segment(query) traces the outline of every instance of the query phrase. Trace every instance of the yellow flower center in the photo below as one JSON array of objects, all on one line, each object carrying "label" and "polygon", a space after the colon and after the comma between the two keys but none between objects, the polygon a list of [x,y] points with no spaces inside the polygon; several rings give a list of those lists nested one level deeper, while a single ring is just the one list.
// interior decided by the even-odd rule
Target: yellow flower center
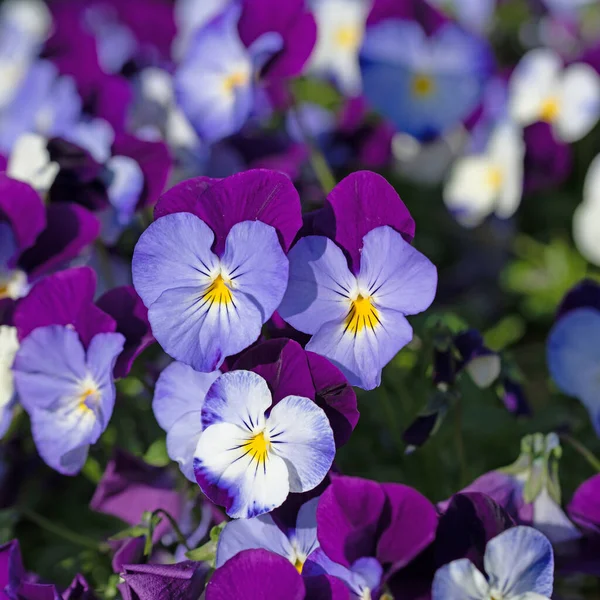
[{"label": "yellow flower center", "polygon": [[224,89],[227,94],[231,94],[235,92],[236,88],[241,87],[247,84],[249,80],[249,76],[245,71],[238,70],[226,76],[223,81],[223,85]]},{"label": "yellow flower center", "polygon": [[0,282],[0,299],[7,298],[9,295],[9,286],[7,282]]},{"label": "yellow flower center", "polygon": [[370,296],[364,297],[359,294],[357,298],[353,301],[350,309],[345,321],[346,329],[355,335],[359,333],[366,327],[374,330],[376,325],[380,322],[379,318],[378,311],[373,304]]},{"label": "yellow flower center", "polygon": [[503,183],[504,177],[502,170],[497,167],[490,167],[490,168],[486,176],[486,180],[489,187],[496,191],[499,190]]},{"label": "yellow flower center", "polygon": [[212,306],[215,302],[218,305],[226,305],[232,302],[232,292],[228,286],[231,285],[231,280],[219,274],[212,282],[203,294],[203,299]]},{"label": "yellow flower center", "polygon": [[335,34],[335,43],[337,46],[346,50],[354,50],[358,48],[362,41],[362,33],[358,27],[351,25],[346,25],[338,28]]},{"label": "yellow flower center", "polygon": [[551,123],[557,119],[560,109],[560,105],[558,99],[555,97],[548,97],[542,104],[540,111],[540,116],[541,120],[546,122]]},{"label": "yellow flower center", "polygon": [[78,397],[78,406],[80,410],[85,412],[92,411],[92,407],[90,406],[90,402],[95,404],[100,398],[100,393],[97,387],[93,384],[85,387]]},{"label": "yellow flower center", "polygon": [[252,459],[257,461],[260,465],[266,463],[271,446],[270,439],[266,438],[264,432],[262,432],[254,436],[243,445],[243,449],[250,454]]},{"label": "yellow flower center", "polygon": [[303,569],[304,563],[300,558],[296,558],[294,565],[299,574],[301,574]]},{"label": "yellow flower center", "polygon": [[435,87],[435,83],[432,77],[426,74],[421,74],[414,75],[412,82],[412,93],[416,96],[422,98],[430,96],[434,91]]}]

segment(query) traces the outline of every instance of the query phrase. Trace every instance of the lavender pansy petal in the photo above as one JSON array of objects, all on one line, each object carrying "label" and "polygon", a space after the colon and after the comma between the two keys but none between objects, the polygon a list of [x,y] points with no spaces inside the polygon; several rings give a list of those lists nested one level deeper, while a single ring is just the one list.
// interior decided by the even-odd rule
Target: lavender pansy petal
[{"label": "lavender pansy petal", "polygon": [[552,546],[549,540],[541,533],[530,527],[518,526],[504,532],[490,541],[487,546],[484,559],[484,565],[490,579],[491,587],[498,590],[500,594],[510,597],[530,592],[534,592],[548,597],[552,596],[554,573],[554,559]]},{"label": "lavender pansy petal", "polygon": [[360,557],[375,555],[379,522],[386,500],[385,494],[381,486],[375,482],[363,479],[343,476],[332,478],[332,482],[322,495],[317,510],[318,538],[323,551],[334,561],[348,567]]},{"label": "lavender pansy petal", "polygon": [[288,469],[285,461],[273,452],[269,453],[265,460],[263,469],[254,459],[253,455],[243,447],[248,441],[247,430],[229,423],[217,423],[206,428],[200,437],[194,459],[194,469],[197,481],[205,495],[216,504],[224,506],[228,515],[233,518],[250,518],[269,512],[283,503],[289,492]]},{"label": "lavender pansy petal", "polygon": [[0,173],[0,219],[8,221],[13,232],[18,248],[21,252],[34,244],[35,240],[45,227],[46,221],[44,207],[41,197],[29,184],[9,178],[5,173]]},{"label": "lavender pansy petal", "polygon": [[59,203],[46,206],[46,216],[47,224],[45,229],[38,237],[35,244],[22,255],[19,261],[19,267],[28,272],[31,277],[37,277],[48,274],[66,265],[77,256],[98,237],[100,230],[100,224],[97,218],[90,212],[81,206],[75,204]]},{"label": "lavender pansy petal", "polygon": [[277,526],[270,515],[262,515],[251,519],[242,519],[229,522],[222,531],[218,543],[216,557],[216,568],[220,567],[228,560],[242,551],[252,549],[263,549],[279,555],[291,561],[295,555],[289,540]]},{"label": "lavender pansy petal", "polygon": [[314,334],[328,321],[340,321],[347,315],[350,308],[350,296],[356,288],[356,279],[349,270],[342,250],[327,238],[318,236],[309,236],[300,239],[289,252],[289,280],[287,289],[278,311],[281,316],[295,328],[305,333]]},{"label": "lavender pansy petal", "polygon": [[174,362],[162,371],[156,383],[152,407],[155,416],[161,428],[167,431],[172,428],[177,421],[190,413],[201,413],[205,397],[210,387],[219,376],[221,372],[217,371],[210,373],[201,373],[196,371],[191,367],[181,362]]},{"label": "lavender pansy petal", "polygon": [[320,497],[316,497],[306,502],[301,506],[297,517],[296,526],[292,538],[298,549],[304,556],[308,557],[319,545],[317,537],[317,522],[316,513]]},{"label": "lavender pansy petal", "polygon": [[440,568],[435,574],[432,587],[432,600],[486,600],[489,596],[489,586],[483,574],[467,559],[460,559],[453,562]]},{"label": "lavender pansy petal", "polygon": [[255,427],[264,425],[266,410],[271,406],[272,400],[271,393],[265,380],[260,376],[250,371],[236,370],[224,374],[218,377],[208,390],[202,411],[202,419],[204,427],[217,423],[231,423],[241,427]]},{"label": "lavender pansy petal", "polygon": [[187,479],[193,482],[196,482],[193,466],[194,454],[202,432],[202,424],[200,411],[187,413],[172,424],[167,433],[166,442],[168,456],[179,464],[180,469]]},{"label": "lavender pansy petal", "polygon": [[254,600],[305,600],[305,589],[303,581],[293,565],[286,559],[265,550],[246,550],[236,555],[214,573],[206,588],[206,600],[230,600],[234,598],[246,598]]},{"label": "lavender pansy petal", "polygon": [[412,315],[426,310],[434,300],[437,284],[437,271],[435,266],[423,255],[406,242],[398,232],[387,225],[372,230],[364,237],[360,271],[358,277],[359,284],[372,293],[379,308],[396,310],[406,315]]}]

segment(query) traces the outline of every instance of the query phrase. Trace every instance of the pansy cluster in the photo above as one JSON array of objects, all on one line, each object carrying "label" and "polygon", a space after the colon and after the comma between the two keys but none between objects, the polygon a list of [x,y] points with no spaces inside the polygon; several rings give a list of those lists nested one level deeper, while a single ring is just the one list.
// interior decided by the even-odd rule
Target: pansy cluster
[{"label": "pansy cluster", "polygon": [[593,600],[600,594],[600,194],[600,4],[594,0],[3,0],[0,8],[0,595],[15,600]]}]

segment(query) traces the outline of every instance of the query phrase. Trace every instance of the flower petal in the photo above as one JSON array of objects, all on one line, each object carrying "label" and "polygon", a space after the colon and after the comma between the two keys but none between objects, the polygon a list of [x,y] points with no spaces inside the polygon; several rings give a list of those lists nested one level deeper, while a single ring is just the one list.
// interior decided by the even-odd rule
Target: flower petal
[{"label": "flower petal", "polygon": [[460,559],[438,569],[434,577],[432,588],[432,600],[488,600],[489,596],[489,587],[485,578],[468,559]]},{"label": "flower petal", "polygon": [[299,240],[289,253],[289,283],[278,311],[281,316],[295,328],[305,333],[315,334],[321,326],[329,321],[340,320],[347,315],[350,308],[349,298],[356,286],[356,279],[349,271],[347,261],[341,249],[333,242],[325,237],[309,236]]},{"label": "flower petal", "polygon": [[187,413],[172,424],[168,430],[166,439],[167,453],[170,458],[178,463],[181,471],[192,482],[196,482],[193,466],[194,454],[199,440],[202,433],[202,424],[200,411]]},{"label": "flower petal", "polygon": [[253,454],[243,447],[249,440],[248,431],[230,423],[217,423],[208,427],[200,437],[194,459],[194,468],[196,479],[202,490],[212,502],[225,507],[226,513],[233,518],[251,518],[269,512],[283,503],[289,493],[288,468],[285,461],[270,451],[261,462],[256,460]]},{"label": "flower petal", "polygon": [[534,592],[548,597],[552,596],[554,571],[554,560],[552,546],[549,540],[541,533],[530,527],[518,526],[504,532],[490,541],[487,545],[484,560],[485,569],[490,580],[490,587],[496,589],[505,597],[517,596],[529,592]]},{"label": "flower petal", "polygon": [[306,502],[300,507],[297,517],[295,530],[292,538],[298,551],[307,557],[319,546],[317,535],[317,521],[316,514],[320,497],[316,497]]},{"label": "flower petal", "polygon": [[291,492],[304,492],[313,489],[324,479],[332,465],[335,454],[335,444],[332,430],[324,411],[309,399],[297,396],[288,396],[273,407],[267,421],[269,436],[275,454],[284,460],[289,470],[289,486]]}]

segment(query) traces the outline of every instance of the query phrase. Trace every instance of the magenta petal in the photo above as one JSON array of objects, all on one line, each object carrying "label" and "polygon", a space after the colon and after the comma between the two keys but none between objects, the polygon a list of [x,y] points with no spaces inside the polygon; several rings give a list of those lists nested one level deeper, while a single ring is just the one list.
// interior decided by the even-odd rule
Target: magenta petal
[{"label": "magenta petal", "polygon": [[259,220],[275,228],[283,248],[287,252],[302,224],[299,195],[289,178],[282,174],[272,171],[257,169],[243,172],[221,180],[202,177],[185,181],[173,187],[160,198],[155,210],[155,218],[178,212],[191,212],[204,221],[215,234],[214,252],[220,255],[224,248],[226,238],[232,226],[239,222]]},{"label": "magenta petal", "polygon": [[104,75],[98,80],[91,104],[91,111],[94,115],[107,121],[112,127],[117,132],[125,130],[128,111],[133,99],[133,93],[130,82],[120,75]]},{"label": "magenta petal", "polygon": [[125,565],[122,575],[124,581],[123,590],[123,595],[126,600],[179,600],[199,598],[203,592],[210,569],[209,564],[190,561],[185,561],[180,563],[167,565],[159,564],[153,564]]},{"label": "magenta petal", "polygon": [[22,340],[36,328],[51,325],[72,325],[78,333],[83,344],[86,348],[97,333],[115,332],[117,323],[111,317],[95,306],[93,302],[96,284],[96,275],[90,267],[80,267],[63,271],[44,278],[35,285],[28,295],[19,302],[14,314],[14,320],[19,339]]},{"label": "magenta petal", "polygon": [[86,209],[76,204],[57,203],[47,206],[46,212],[47,226],[38,238],[35,244],[22,255],[19,261],[19,267],[28,272],[30,279],[34,279],[66,265],[70,261],[78,256],[83,249],[94,241],[99,236],[100,224],[96,217]]},{"label": "magenta petal", "polygon": [[399,232],[407,242],[411,242],[415,233],[415,223],[407,208],[393,187],[380,175],[367,171],[358,171],[344,178],[329,194],[325,208],[314,215],[312,222],[315,234],[329,237],[345,250],[350,258],[352,271],[358,273],[360,266],[360,253],[363,243],[363,237],[374,228],[387,225]]},{"label": "magenta petal", "polygon": [[386,496],[381,486],[376,482],[354,477],[341,476],[332,478],[332,483],[322,495],[317,511],[318,539],[323,550],[331,560],[348,567],[360,557],[375,555],[379,522],[386,502]]},{"label": "magenta petal", "polygon": [[231,600],[235,599],[254,600],[305,600],[305,588],[302,578],[291,563],[285,558],[262,549],[258,550],[246,550],[239,553],[214,572],[206,588],[206,600]]},{"label": "magenta petal", "polygon": [[97,306],[113,318],[117,325],[116,331],[124,335],[126,341],[123,351],[119,356],[115,365],[114,374],[116,378],[126,377],[129,372],[136,357],[147,347],[155,341],[153,337],[148,319],[148,311],[132,286],[124,286],[107,291],[97,302]]},{"label": "magenta petal", "polygon": [[283,49],[269,61],[263,74],[266,78],[275,79],[290,77],[297,75],[301,72],[311,54],[316,42],[317,28],[313,15],[306,10],[304,0],[287,0],[283,3],[278,0],[244,0],[242,13],[238,25],[238,29],[242,42],[248,47],[262,35],[269,32],[275,32],[280,34],[283,40]]},{"label": "magenta petal", "polygon": [[589,533],[596,535],[600,535],[600,475],[596,475],[583,483],[576,491],[567,509],[568,514],[572,520]]},{"label": "magenta petal", "polygon": [[9,178],[5,173],[0,173],[0,221],[7,221],[10,225],[19,251],[21,252],[33,245],[36,239],[46,225],[46,219],[44,207],[41,197],[29,184]]},{"label": "magenta petal", "polygon": [[437,511],[432,503],[416,490],[405,485],[390,483],[386,483],[381,486],[385,493],[390,511],[389,524],[382,533],[378,543],[376,557],[382,564],[391,563],[394,569],[399,569],[406,565],[425,549],[435,538],[438,521]]},{"label": "magenta petal", "polygon": [[374,0],[370,14],[367,21],[367,25],[371,25],[390,19],[400,19],[417,21],[424,29],[428,35],[432,34],[449,21],[448,17],[434,7],[425,0]]},{"label": "magenta petal", "polygon": [[[89,506],[96,511],[112,515],[131,525],[135,525],[141,522],[144,511],[152,512],[158,509],[164,509],[177,521],[182,514],[184,498],[177,493],[174,481],[168,469],[149,465],[142,460],[119,450],[108,464]],[[158,539],[170,529],[170,523],[164,518],[156,529],[154,536]]]},{"label": "magenta petal", "polygon": [[172,166],[172,160],[167,145],[163,142],[146,141],[127,134],[118,134],[115,139],[112,150],[114,155],[119,155],[131,157],[138,163],[144,176],[144,188],[137,206],[138,209],[153,205],[165,188]]}]

